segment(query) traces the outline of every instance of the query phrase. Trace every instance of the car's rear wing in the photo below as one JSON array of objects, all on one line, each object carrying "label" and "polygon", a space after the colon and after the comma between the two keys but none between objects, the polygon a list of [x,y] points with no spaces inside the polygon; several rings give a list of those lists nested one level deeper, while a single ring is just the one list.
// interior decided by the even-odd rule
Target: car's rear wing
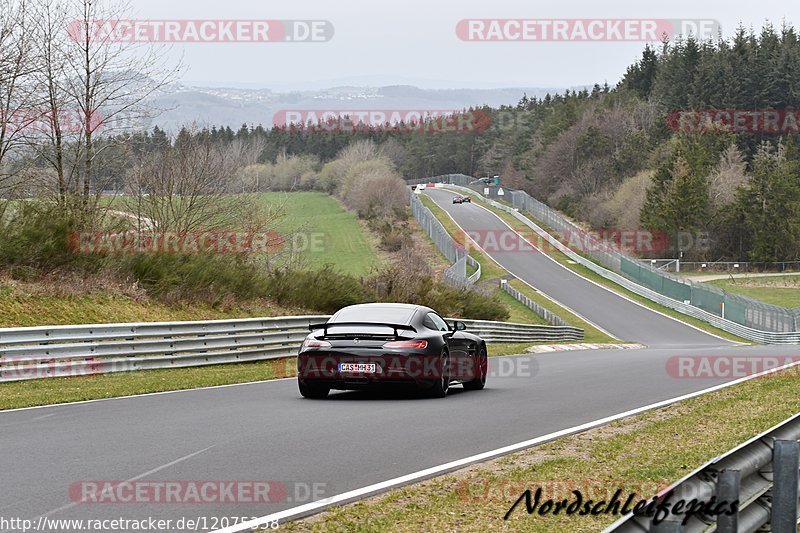
[{"label": "car's rear wing", "polygon": [[329,327],[338,326],[369,326],[386,327],[394,329],[394,336],[398,338],[398,330],[405,330],[417,332],[416,328],[410,325],[404,324],[383,323],[369,322],[333,322],[335,323],[313,324],[309,324],[309,330],[312,331],[320,329],[323,329],[324,335],[327,336]]}]

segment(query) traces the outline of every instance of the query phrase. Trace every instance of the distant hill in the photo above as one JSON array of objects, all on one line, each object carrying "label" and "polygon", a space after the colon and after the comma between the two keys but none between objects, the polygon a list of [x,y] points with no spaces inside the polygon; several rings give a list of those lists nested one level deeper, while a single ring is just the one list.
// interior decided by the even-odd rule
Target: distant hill
[{"label": "distant hill", "polygon": [[456,110],[475,106],[488,105],[494,107],[505,105],[515,105],[524,95],[542,97],[547,93],[563,92],[565,88],[538,88],[532,87],[492,89],[425,89],[407,85],[396,85],[379,87],[351,86],[334,87],[322,90],[278,92],[267,89],[255,89],[211,87],[199,87],[173,84],[153,98],[153,102],[162,112],[142,125],[148,129],[156,125],[170,132],[175,132],[183,125],[195,123],[199,126],[229,126],[234,129],[244,124],[271,127],[275,113],[279,111],[293,110]]}]

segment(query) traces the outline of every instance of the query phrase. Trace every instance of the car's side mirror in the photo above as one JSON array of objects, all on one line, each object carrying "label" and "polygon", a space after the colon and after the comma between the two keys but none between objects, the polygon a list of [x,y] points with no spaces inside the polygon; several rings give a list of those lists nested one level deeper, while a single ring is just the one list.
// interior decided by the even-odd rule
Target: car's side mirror
[{"label": "car's side mirror", "polygon": [[454,321],[453,323],[453,327],[455,331],[459,331],[466,330],[467,328],[465,323],[460,321]]}]

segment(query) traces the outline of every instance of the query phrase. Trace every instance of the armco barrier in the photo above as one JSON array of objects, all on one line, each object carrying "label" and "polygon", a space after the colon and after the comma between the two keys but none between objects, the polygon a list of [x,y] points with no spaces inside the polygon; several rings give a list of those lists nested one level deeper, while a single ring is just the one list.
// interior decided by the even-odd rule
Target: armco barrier
[{"label": "armco barrier", "polygon": [[738,514],[713,516],[695,513],[683,525],[684,515],[673,515],[656,525],[651,517],[627,515],[608,527],[605,532],[634,533],[662,531],[691,533],[715,530],[748,533],[758,531],[797,532],[798,504],[798,463],[800,431],[800,414],[795,416],[702,466],[661,493],[673,492],[668,501],[674,504],[681,500],[688,503],[692,500],[707,502],[715,497],[715,502],[739,500]]},{"label": "armco barrier", "polygon": [[[780,332],[758,330],[738,323],[685,302],[672,299],[635,282],[588,259],[576,253],[516,209],[495,201],[486,198],[475,190],[462,186],[449,184],[449,187],[460,192],[467,192],[474,195],[489,205],[507,212],[529,227],[538,235],[554,247],[566,255],[572,260],[638,295],[687,315],[704,321],[718,328],[743,338],[763,344],[800,344],[800,331]],[[449,175],[431,179],[450,183]]]},{"label": "armco barrier", "polygon": [[561,326],[568,326],[569,324],[561,318],[547,309],[541,306],[525,295],[518,290],[509,285],[509,283],[505,280],[501,280],[500,285],[501,289],[546,320],[552,325]]},{"label": "armco barrier", "polygon": [[[444,281],[449,285],[460,288],[468,288],[478,281],[481,275],[481,271],[479,263],[468,255],[463,245],[458,244],[431,211],[425,206],[413,191],[409,189],[409,201],[412,213],[439,250],[453,263],[443,274]],[[468,264],[477,270],[468,277],[466,268]]]},{"label": "armco barrier", "polygon": [[[205,321],[26,327],[22,328],[0,328],[0,382],[142,370],[187,367],[285,358],[295,355],[311,324],[327,321],[327,315],[310,315],[267,318]],[[581,338],[583,332],[577,328],[459,319],[466,323],[469,330],[481,336],[487,343],[510,342],[572,341]]]},{"label": "armco barrier", "polygon": [[[412,191],[410,195],[410,201],[412,212],[433,241],[443,254],[449,258],[454,257],[458,258],[454,264],[444,272],[443,278],[449,285],[459,287],[471,287],[481,278],[481,267],[478,261],[466,253],[463,246],[457,244],[431,211],[425,207]],[[500,285],[506,292],[553,325],[562,326],[569,326],[568,323],[550,311],[542,307],[515,290],[509,290],[508,285]],[[471,275],[466,277],[466,264],[468,264],[477,270]],[[465,253],[462,257],[461,252]]]},{"label": "armco barrier", "polygon": [[[646,264],[634,273],[626,273],[624,262],[636,262],[636,259],[597,240],[586,234],[591,244],[585,253],[595,261],[616,273],[624,273],[634,281],[672,299],[687,302],[712,314],[716,314],[731,321],[758,331],[785,333],[797,332],[800,328],[800,309],[789,309],[725,291],[710,285],[674,275]],[[550,228],[566,235],[585,235],[585,231],[556,211],[522,191],[506,189],[505,199],[518,209],[525,211]],[[462,174],[452,174],[430,179],[467,187],[478,194],[485,186],[473,178]],[[490,188],[491,193],[495,193],[495,188]]]}]

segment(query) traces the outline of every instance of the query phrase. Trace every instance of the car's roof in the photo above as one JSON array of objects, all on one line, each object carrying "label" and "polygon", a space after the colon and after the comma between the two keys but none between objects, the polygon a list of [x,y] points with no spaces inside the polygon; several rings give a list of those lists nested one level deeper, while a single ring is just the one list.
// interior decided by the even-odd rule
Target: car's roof
[{"label": "car's roof", "polygon": [[[371,319],[365,322],[396,321],[409,324],[420,310],[424,313],[432,311],[430,308],[415,304],[384,302],[357,304],[345,307],[339,310],[331,319],[339,318],[343,315],[352,316],[354,312],[357,313],[358,320],[362,320],[362,314]],[[394,315],[387,315],[384,313],[390,313],[394,312]],[[377,318],[391,316],[393,318]],[[398,316],[399,311],[403,314]]]},{"label": "car's roof", "polygon": [[378,308],[376,307],[389,308],[397,308],[420,309],[428,309],[427,307],[416,304],[398,303],[392,303],[377,302],[373,303],[355,304],[345,308],[367,308],[371,307]]}]

